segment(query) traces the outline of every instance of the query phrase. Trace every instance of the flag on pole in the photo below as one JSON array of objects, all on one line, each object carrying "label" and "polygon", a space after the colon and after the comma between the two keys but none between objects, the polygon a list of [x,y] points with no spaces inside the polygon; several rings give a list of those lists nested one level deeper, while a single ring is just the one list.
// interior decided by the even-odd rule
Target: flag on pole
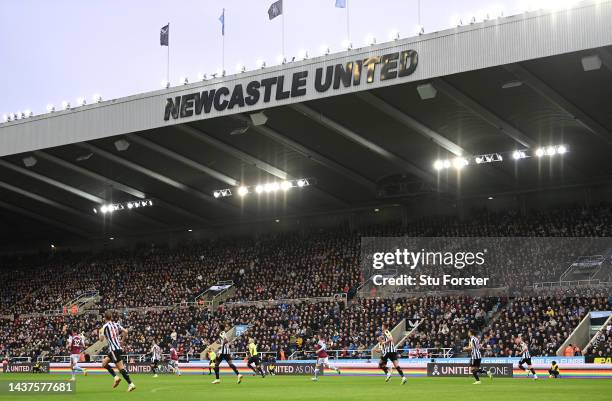
[{"label": "flag on pole", "polygon": [[221,22],[222,28],[222,36],[224,36],[225,32],[225,19],[224,15],[225,11],[224,7],[221,16],[220,14],[219,21]]},{"label": "flag on pole", "polygon": [[282,14],[283,10],[283,4],[282,0],[275,1],[277,2],[272,3],[268,10],[269,20],[271,20]]},{"label": "flag on pole", "polygon": [[169,46],[169,24],[167,25],[162,27],[160,31],[160,45],[163,46]]},{"label": "flag on pole", "polygon": [[346,8],[346,0],[336,0],[335,3],[335,7],[338,8]]}]

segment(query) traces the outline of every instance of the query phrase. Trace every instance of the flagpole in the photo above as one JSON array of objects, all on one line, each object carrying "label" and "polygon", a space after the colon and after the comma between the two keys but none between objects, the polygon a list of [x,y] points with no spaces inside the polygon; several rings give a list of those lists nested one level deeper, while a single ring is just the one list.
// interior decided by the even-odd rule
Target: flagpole
[{"label": "flagpole", "polygon": [[169,83],[170,81],[170,48],[169,29],[169,21],[168,23],[168,37],[167,56],[167,81],[165,82]]},{"label": "flagpole", "polygon": [[350,36],[350,29],[349,10],[349,0],[347,0],[346,3],[346,22],[347,36],[347,40],[350,44],[351,43]]},{"label": "flagpole", "polygon": [[225,24],[225,11],[224,7],[222,12],[223,18],[222,37],[222,73],[221,75],[223,76],[225,72]]},{"label": "flagpole", "polygon": [[284,4],[283,3],[282,16],[281,14],[282,22],[282,54],[283,58],[286,58],[285,51],[285,36],[284,38],[285,32],[285,26],[284,22],[285,10]]}]

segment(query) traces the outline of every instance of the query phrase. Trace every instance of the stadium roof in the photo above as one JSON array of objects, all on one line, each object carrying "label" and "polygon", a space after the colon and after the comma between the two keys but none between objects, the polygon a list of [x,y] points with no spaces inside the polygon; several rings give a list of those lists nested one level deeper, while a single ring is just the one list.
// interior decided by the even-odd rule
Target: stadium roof
[{"label": "stadium roof", "polygon": [[[5,228],[0,239],[7,240],[75,235],[86,238],[101,238],[116,234],[185,229],[189,227],[217,227],[232,223],[376,206],[416,196],[476,197],[612,182],[612,163],[609,156],[612,144],[612,1],[588,1],[568,10],[544,10],[467,25],[443,31],[323,56],[151,92],[14,120],[0,125],[0,221]],[[236,187],[250,186],[299,178],[309,178],[312,186],[268,194],[237,196]],[[101,216],[92,211],[111,202],[128,202],[150,198],[155,206]],[[535,157],[537,148],[563,144],[569,152],[562,156]],[[466,158],[470,164],[461,170],[434,168],[434,160],[453,162],[456,157]],[[232,188],[234,196],[214,198],[214,190]],[[524,151],[527,158],[513,161],[514,151]],[[476,165],[476,156],[491,162]]]}]

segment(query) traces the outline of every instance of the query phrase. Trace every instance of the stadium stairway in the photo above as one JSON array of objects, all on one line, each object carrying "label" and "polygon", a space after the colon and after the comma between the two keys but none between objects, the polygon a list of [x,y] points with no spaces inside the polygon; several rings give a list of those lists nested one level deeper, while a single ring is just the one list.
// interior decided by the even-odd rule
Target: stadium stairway
[{"label": "stadium stairway", "polygon": [[[200,360],[207,360],[207,354],[209,351],[213,351],[218,354],[218,351],[221,347],[221,343],[217,340],[206,347],[202,353],[200,353]],[[226,332],[226,336],[230,343],[232,343],[239,337],[238,333],[241,334],[240,327],[244,325],[236,325]]]}]

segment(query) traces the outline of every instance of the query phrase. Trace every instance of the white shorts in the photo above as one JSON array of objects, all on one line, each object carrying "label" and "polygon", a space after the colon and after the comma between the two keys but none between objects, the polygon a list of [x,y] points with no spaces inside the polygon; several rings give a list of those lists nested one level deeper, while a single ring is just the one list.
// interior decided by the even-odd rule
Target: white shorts
[{"label": "white shorts", "polygon": [[325,358],[317,358],[317,365],[329,365],[329,362],[328,357],[323,357]]},{"label": "white shorts", "polygon": [[80,354],[71,354],[70,356],[70,360],[73,365],[75,365],[79,363],[80,361]]}]

